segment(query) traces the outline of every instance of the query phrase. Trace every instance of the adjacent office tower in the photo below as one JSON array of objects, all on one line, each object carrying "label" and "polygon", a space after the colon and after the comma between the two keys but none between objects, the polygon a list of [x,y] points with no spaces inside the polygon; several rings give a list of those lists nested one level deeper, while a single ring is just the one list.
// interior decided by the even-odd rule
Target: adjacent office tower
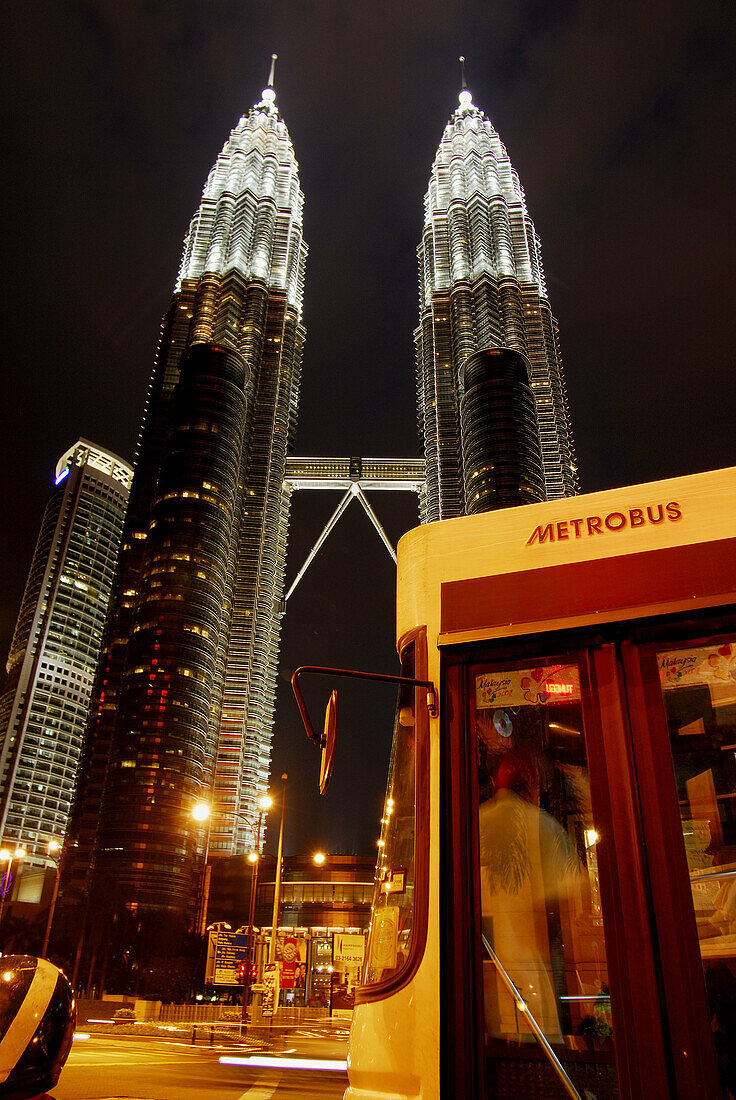
[{"label": "adjacent office tower", "polygon": [[418,250],[420,283],[420,321],[416,332],[418,417],[425,453],[428,480],[422,518],[429,521],[465,513],[460,415],[463,396],[461,366],[468,356],[487,348],[508,348],[521,352],[529,360],[531,388],[534,394],[547,500],[577,493],[578,481],[556,323],[548,304],[539,240],[527,211],[524,193],[504,147],[491,122],[472,101],[471,93],[463,86],[459,104],[446,127],[434,163],[425,200],[424,230]]},{"label": "adjacent office tower", "polygon": [[[116,587],[70,834],[70,866],[64,877],[67,897],[79,891],[92,899],[92,913],[106,903],[118,911],[164,910],[177,920],[192,918],[203,853],[233,855],[254,845],[247,821],[268,783],[289,501],[284,479],[287,450],[295,432],[304,331],[301,321],[306,249],[302,234],[303,199],[293,147],[274,100],[273,73],[261,98],[231,132],[209,176],[186,238],[174,293],[164,321],[142,429]],[[207,832],[190,817],[196,799],[212,799],[216,811]]]},{"label": "adjacent office tower", "polygon": [[64,837],[115,570],[133,471],[115,455],[81,439],[58,460],[54,490],[46,507],[7,661],[8,678],[0,702],[0,836],[4,844],[25,849],[24,867],[52,867],[47,845]]}]

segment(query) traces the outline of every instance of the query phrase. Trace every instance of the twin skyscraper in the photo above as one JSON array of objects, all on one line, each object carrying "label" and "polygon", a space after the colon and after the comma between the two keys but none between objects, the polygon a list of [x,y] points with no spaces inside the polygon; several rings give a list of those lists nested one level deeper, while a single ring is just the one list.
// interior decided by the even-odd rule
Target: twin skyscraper
[{"label": "twin skyscraper", "polygon": [[[211,172],[186,237],[172,300],[163,323],[140,438],[115,583],[68,830],[62,888],[66,900],[85,899],[84,910],[99,927],[126,913],[138,920],[146,911],[191,925],[204,854],[203,830],[190,815],[197,798],[215,806],[208,838],[209,857],[238,854],[252,845],[242,817],[256,817],[258,800],[268,786],[289,515],[286,463],[295,436],[305,332],[302,315],[307,250],[302,228],[304,198],[291,139],[277,108],[272,71],[261,98],[232,130]],[[538,237],[527,211],[523,190],[496,131],[464,87],[432,166],[419,251],[420,315],[416,331],[418,415],[426,462],[425,520],[462,515],[498,473],[506,450],[521,446],[520,477],[530,500],[575,494],[577,477],[556,325],[547,298]]]}]

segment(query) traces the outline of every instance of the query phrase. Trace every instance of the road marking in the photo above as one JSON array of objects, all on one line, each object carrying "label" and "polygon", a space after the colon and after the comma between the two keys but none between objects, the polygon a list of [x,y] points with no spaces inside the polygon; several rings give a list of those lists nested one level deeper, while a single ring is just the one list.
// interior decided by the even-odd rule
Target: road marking
[{"label": "road marking", "polygon": [[[95,1065],[125,1064],[126,1066],[147,1065],[151,1064],[150,1056],[146,1057],[136,1054],[124,1052],[107,1054],[103,1052],[72,1051],[66,1064],[76,1064],[88,1066]],[[188,1059],[169,1057],[157,1057],[157,1064],[168,1065],[185,1065]]]},{"label": "road marking", "polygon": [[263,1083],[254,1085],[239,1097],[238,1100],[269,1100],[277,1091],[282,1075],[278,1073],[275,1077],[271,1077]]}]

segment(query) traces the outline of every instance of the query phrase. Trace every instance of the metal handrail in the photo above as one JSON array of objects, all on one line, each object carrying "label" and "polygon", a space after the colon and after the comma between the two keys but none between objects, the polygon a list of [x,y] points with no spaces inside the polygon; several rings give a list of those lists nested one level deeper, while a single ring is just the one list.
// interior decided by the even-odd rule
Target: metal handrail
[{"label": "metal handrail", "polygon": [[690,879],[691,883],[696,883],[702,881],[716,878],[717,879],[721,879],[736,876],[736,870],[727,870],[725,871],[700,873],[696,871],[690,871]]},{"label": "metal handrail", "polygon": [[582,1100],[581,1096],[551,1046],[542,1029],[533,1016],[523,997],[491,946],[485,935],[481,933],[483,946],[496,967],[498,972],[515,1001],[519,1011],[525,1015],[538,1041],[549,1060],[555,1072],[568,1095],[574,1100]]}]

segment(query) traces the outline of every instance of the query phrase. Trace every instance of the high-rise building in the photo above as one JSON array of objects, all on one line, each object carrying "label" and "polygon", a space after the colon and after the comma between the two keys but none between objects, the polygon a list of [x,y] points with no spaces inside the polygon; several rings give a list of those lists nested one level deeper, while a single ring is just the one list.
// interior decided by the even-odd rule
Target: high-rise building
[{"label": "high-rise building", "polygon": [[465,514],[460,411],[463,397],[461,367],[467,357],[488,348],[511,348],[528,358],[531,388],[534,394],[547,500],[577,493],[578,481],[556,322],[550,310],[542,265],[540,243],[527,210],[524,193],[505,148],[489,119],[473,104],[471,93],[464,86],[456,109],[446,127],[431,172],[425,203],[424,229],[418,251],[420,283],[420,321],[416,331],[418,418],[425,451],[427,486],[422,518],[432,520]]},{"label": "high-rise building", "polygon": [[61,841],[65,833],[118,554],[133,471],[117,456],[81,439],[58,460],[54,488],[44,514],[7,662],[8,677],[0,702],[0,837],[4,843],[25,849],[24,867],[52,867],[47,844]]},{"label": "high-rise building", "polygon": [[[257,801],[268,785],[290,492],[284,485],[287,451],[295,433],[303,343],[302,304],[307,248],[302,235],[303,196],[290,137],[276,106],[272,71],[261,100],[236,124],[211,170],[188,232],[171,303],[165,316],[142,428],[116,586],[84,752],[63,877],[66,896],[81,894],[120,909],[165,911],[182,922],[193,915],[204,847],[213,855],[234,855],[254,846],[247,819],[257,817]],[[190,815],[197,798],[212,799],[214,811],[207,833]]]}]

